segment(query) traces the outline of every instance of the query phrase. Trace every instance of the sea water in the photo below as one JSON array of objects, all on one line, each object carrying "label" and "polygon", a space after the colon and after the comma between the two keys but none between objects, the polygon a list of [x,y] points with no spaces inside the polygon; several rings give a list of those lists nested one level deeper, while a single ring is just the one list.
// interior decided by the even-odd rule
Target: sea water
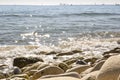
[{"label": "sea water", "polygon": [[[0,47],[1,45],[0,52],[0,56],[1,64],[10,64],[11,66],[11,63],[15,57],[22,56],[38,56],[45,59],[45,61],[53,59],[51,58],[55,56],[47,56],[38,54],[42,51],[49,52],[51,51],[62,52],[64,52],[79,49],[83,51],[83,54],[88,55],[92,55],[100,57],[102,53],[109,50],[119,46],[120,45],[116,42],[120,39],[120,6],[110,5],[71,5],[73,6],[67,5],[59,5],[53,6],[43,5],[39,6],[29,5],[30,6],[24,5],[1,5],[0,8]],[[78,56],[79,54],[77,55],[72,55],[74,56]]]}]

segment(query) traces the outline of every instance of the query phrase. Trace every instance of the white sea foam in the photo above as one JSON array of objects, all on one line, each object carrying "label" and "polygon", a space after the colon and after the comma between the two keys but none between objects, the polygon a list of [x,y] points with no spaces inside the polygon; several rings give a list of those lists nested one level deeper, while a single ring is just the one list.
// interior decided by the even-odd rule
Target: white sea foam
[{"label": "white sea foam", "polygon": [[[15,45],[11,46],[5,45],[7,46],[1,46],[0,49],[0,58],[1,58],[0,60],[1,64],[5,64],[10,66],[11,67],[12,67],[12,63],[14,58],[17,57],[23,56],[28,57],[30,56],[35,57],[41,57],[44,61],[45,59],[45,62],[57,61],[59,62],[68,58],[79,56],[85,55],[83,56],[87,57],[91,57],[94,56],[101,59],[102,55],[100,55],[106,51],[110,51],[109,50],[120,46],[116,41],[120,39],[115,39],[111,38],[113,39],[103,39],[99,40],[97,39],[85,40],[81,40],[71,39],[68,41],[61,41],[59,45],[57,46],[53,46],[37,45],[32,45],[20,46],[16,45],[15,47]],[[73,55],[60,57],[59,58],[58,60],[55,60],[52,58],[56,56],[54,55],[44,55],[39,53],[44,52],[48,53],[52,51],[59,52],[68,52],[73,50],[81,50],[84,52]]]}]

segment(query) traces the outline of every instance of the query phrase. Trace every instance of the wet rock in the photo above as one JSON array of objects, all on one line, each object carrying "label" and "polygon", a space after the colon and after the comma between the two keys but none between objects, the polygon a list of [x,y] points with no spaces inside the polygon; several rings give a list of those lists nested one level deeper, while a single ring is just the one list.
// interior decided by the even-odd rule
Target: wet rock
[{"label": "wet rock", "polygon": [[20,68],[16,67],[14,67],[13,70],[13,74],[21,74],[22,72]]},{"label": "wet rock", "polygon": [[103,59],[107,59],[113,55],[109,54],[105,54],[103,57]]},{"label": "wet rock", "polygon": [[79,50],[73,50],[69,52],[65,52],[59,53],[55,56],[61,56],[68,55],[72,55],[77,53],[81,53],[83,51]]},{"label": "wet rock", "polygon": [[83,65],[87,65],[87,63],[86,62],[82,60],[78,60],[76,63],[76,64]]},{"label": "wet rock", "polygon": [[118,47],[115,48],[109,51],[103,53],[103,55],[111,53],[120,53],[120,48]]},{"label": "wet rock", "polygon": [[[74,57],[76,58],[71,58],[64,61],[62,62],[68,63],[69,66],[71,64],[79,60],[83,60],[85,58],[81,57]],[[72,63],[71,63],[71,62],[72,62]],[[70,63],[70,64],[69,64],[69,63]]]},{"label": "wet rock", "polygon": [[40,78],[41,76],[50,75],[54,75],[64,73],[64,71],[60,68],[56,66],[48,66],[44,68],[35,73],[31,78],[31,80],[34,80]]},{"label": "wet rock", "polygon": [[78,72],[79,74],[89,68],[91,67],[87,65],[80,65],[78,66],[77,66],[67,70],[66,72]]},{"label": "wet rock", "polygon": [[97,58],[93,57],[91,58],[84,59],[85,62],[88,63],[94,64],[96,62]]},{"label": "wet rock", "polygon": [[60,77],[65,77],[66,76],[78,78],[80,79],[81,78],[79,74],[76,72],[70,72],[68,73],[61,74],[55,75],[47,75],[40,78],[42,79],[47,78]]},{"label": "wet rock", "polygon": [[120,73],[120,55],[116,55],[118,56],[112,56],[106,60],[106,61],[101,68],[99,73],[97,77],[97,80],[117,80],[118,77]]},{"label": "wet rock", "polygon": [[66,63],[61,62],[63,63],[59,63],[58,66],[59,67],[65,71],[70,68],[69,67]]},{"label": "wet rock", "polygon": [[120,44],[120,40],[118,40],[117,43]]},{"label": "wet rock", "polygon": [[112,56],[119,55],[119,53],[111,53],[103,55],[103,59],[105,60]]},{"label": "wet rock", "polygon": [[58,56],[54,56],[53,59],[58,59],[59,57]]},{"label": "wet rock", "polygon": [[76,53],[81,53],[83,51],[79,50],[74,50],[71,52]]},{"label": "wet rock", "polygon": [[[39,55],[42,54],[47,54],[47,52],[43,51],[42,50],[39,54]],[[37,54],[38,54],[38,53],[37,52]]]},{"label": "wet rock", "polygon": [[29,58],[23,57],[19,57],[15,58],[13,62],[13,66],[18,66],[16,67],[22,68],[29,64],[31,64],[35,63],[39,61],[43,62],[43,60],[39,58],[35,57],[27,57]]},{"label": "wet rock", "polygon": [[62,53],[59,53],[55,56],[60,56],[69,55],[73,55],[75,53],[71,52],[66,52]]},{"label": "wet rock", "polygon": [[50,52],[45,54],[48,55],[57,54],[57,52],[53,51]]}]

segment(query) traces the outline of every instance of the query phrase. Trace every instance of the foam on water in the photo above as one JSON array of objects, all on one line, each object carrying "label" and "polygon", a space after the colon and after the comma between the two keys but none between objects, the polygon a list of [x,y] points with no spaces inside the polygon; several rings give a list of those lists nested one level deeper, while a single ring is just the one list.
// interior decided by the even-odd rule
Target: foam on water
[{"label": "foam on water", "polygon": [[[83,55],[87,57],[94,56],[100,58],[103,56],[101,54],[106,51],[108,51],[116,47],[119,47],[120,45],[116,42],[120,39],[118,38],[112,38],[110,39],[94,39],[86,40],[88,39],[83,40],[73,39],[69,39],[69,41],[61,41],[58,46],[53,46],[37,45],[27,45],[21,46],[17,45],[9,46],[1,46],[0,49],[0,62],[1,62],[0,64],[5,64],[10,66],[11,67],[12,67],[12,63],[14,58],[17,57],[23,56],[27,57],[31,56],[34,57],[38,57],[42,58],[46,62],[53,62],[53,61],[57,62],[57,61],[59,62],[63,60],[65,60],[72,57],[81,56]],[[53,57],[55,57],[55,55],[45,55],[40,53],[42,52],[46,52],[48,53],[52,51],[59,52],[68,52],[73,50],[80,50],[84,51],[82,53],[78,53],[73,55],[60,57],[59,58],[58,60],[54,60]]]}]

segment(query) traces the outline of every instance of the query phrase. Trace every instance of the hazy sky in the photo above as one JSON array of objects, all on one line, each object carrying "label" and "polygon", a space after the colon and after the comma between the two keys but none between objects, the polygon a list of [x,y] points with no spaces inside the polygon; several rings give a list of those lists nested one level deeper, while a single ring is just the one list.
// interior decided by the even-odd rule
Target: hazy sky
[{"label": "hazy sky", "polygon": [[41,5],[41,4],[45,5],[46,4],[47,5],[56,4],[54,5],[62,3],[71,4],[96,4],[94,3],[99,4],[113,4],[117,3],[118,4],[119,3],[120,5],[120,0],[0,0],[0,4],[4,5],[5,4],[6,5],[7,4],[11,5],[9,4],[14,5],[18,5],[16,4],[20,5],[23,4],[23,5],[27,4],[25,5],[32,5],[30,4],[37,5]]}]

